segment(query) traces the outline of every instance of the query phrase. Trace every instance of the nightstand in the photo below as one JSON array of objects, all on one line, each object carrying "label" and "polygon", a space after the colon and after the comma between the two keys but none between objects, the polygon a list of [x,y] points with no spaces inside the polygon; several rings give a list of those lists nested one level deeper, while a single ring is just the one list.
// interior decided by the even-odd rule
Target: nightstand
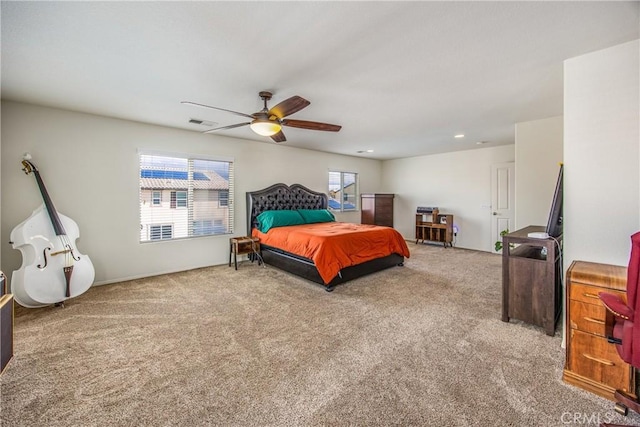
[{"label": "nightstand", "polygon": [[[241,237],[234,237],[230,238],[230,245],[229,268],[231,265],[232,255],[234,262],[235,268],[237,271],[237,256],[244,254],[258,254],[260,250],[260,246],[259,239],[247,236]],[[258,261],[259,265],[262,265],[259,256]],[[255,259],[250,256],[251,262]]]}]

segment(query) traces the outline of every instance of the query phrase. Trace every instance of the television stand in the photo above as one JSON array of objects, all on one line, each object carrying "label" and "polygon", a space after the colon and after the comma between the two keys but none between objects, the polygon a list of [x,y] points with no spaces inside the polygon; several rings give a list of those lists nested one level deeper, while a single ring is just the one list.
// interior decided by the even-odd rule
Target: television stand
[{"label": "television stand", "polygon": [[562,293],[562,266],[561,262],[562,248],[562,236],[556,239],[550,237],[545,239],[528,237],[529,233],[545,232],[545,226],[529,226],[503,236],[503,249],[502,257],[503,279],[502,321],[509,322],[510,318],[518,319],[530,324],[543,327],[547,335],[553,336],[555,332],[555,327],[561,313]]}]

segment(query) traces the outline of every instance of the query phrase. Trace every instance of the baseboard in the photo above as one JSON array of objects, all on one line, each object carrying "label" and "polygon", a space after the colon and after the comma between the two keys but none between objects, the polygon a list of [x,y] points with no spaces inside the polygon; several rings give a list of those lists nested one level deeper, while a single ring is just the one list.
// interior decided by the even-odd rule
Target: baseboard
[{"label": "baseboard", "polygon": [[[605,384],[598,382],[586,377],[584,377],[566,369],[564,369],[562,378],[564,382],[595,394],[615,402],[615,389]],[[635,398],[635,394],[631,395]]]}]

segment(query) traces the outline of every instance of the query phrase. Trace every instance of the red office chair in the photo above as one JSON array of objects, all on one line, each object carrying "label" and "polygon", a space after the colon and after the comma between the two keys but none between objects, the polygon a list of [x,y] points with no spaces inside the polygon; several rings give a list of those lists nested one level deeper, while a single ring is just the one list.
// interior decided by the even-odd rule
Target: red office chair
[{"label": "red office chair", "polygon": [[[620,356],[623,360],[636,368],[640,368],[640,297],[638,287],[640,283],[640,231],[631,236],[632,247],[628,267],[626,291],[627,302],[626,303],[617,295],[600,292],[599,297],[607,310],[613,314],[614,323],[606,325],[606,335],[609,341],[615,345]],[[626,416],[628,408],[640,413],[640,402],[624,392],[617,390],[615,394],[616,402],[616,411]],[[608,424],[601,424],[602,427]]]}]

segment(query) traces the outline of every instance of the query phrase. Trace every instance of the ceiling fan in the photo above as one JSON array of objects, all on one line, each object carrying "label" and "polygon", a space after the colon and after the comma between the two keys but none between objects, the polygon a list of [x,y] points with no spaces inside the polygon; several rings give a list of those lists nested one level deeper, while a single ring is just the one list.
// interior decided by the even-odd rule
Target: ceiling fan
[{"label": "ceiling fan", "polygon": [[226,109],[197,103],[188,101],[181,101],[182,104],[190,105],[219,110],[228,112],[248,118],[253,120],[248,122],[240,123],[207,130],[203,133],[210,133],[222,130],[250,125],[251,129],[256,133],[263,136],[270,136],[272,140],[278,143],[287,141],[282,130],[282,126],[286,126],[304,129],[336,132],[340,130],[342,126],[338,125],[302,120],[298,120],[284,119],[288,116],[297,112],[310,105],[309,101],[299,96],[293,96],[281,102],[270,109],[267,108],[267,101],[272,98],[272,93],[267,91],[262,91],[258,93],[264,102],[264,107],[261,111],[251,114],[247,114]]}]

